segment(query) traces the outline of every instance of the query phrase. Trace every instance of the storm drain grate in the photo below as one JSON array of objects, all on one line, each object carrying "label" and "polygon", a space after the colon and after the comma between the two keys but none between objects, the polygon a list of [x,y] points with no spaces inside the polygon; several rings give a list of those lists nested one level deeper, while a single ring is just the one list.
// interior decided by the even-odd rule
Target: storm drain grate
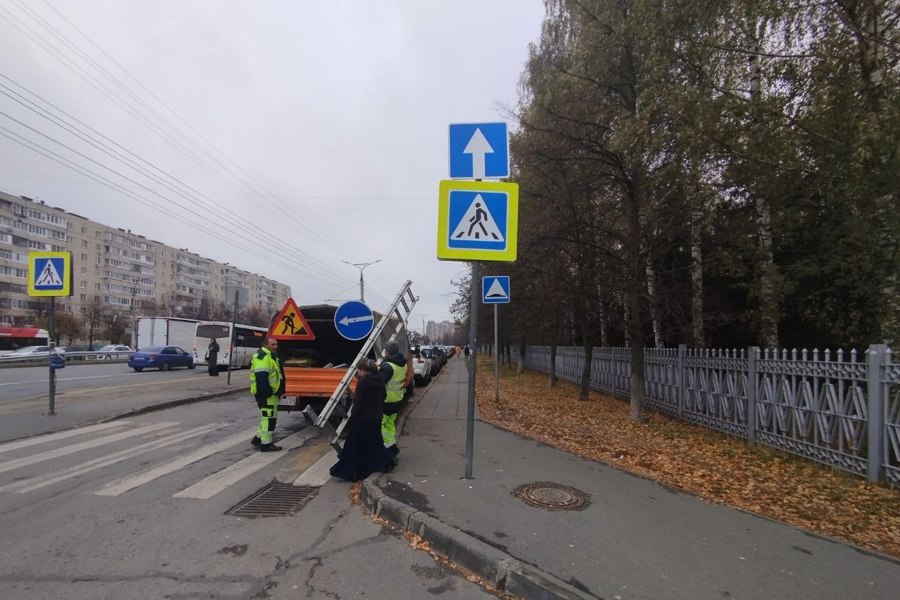
[{"label": "storm drain grate", "polygon": [[530,505],[551,510],[583,510],[590,504],[589,495],[575,488],[551,482],[534,482],[517,487],[512,494]]},{"label": "storm drain grate", "polygon": [[224,513],[226,514],[248,518],[275,516],[289,516],[294,514],[306,505],[315,495],[319,488],[307,486],[297,486],[275,482],[266,486]]}]

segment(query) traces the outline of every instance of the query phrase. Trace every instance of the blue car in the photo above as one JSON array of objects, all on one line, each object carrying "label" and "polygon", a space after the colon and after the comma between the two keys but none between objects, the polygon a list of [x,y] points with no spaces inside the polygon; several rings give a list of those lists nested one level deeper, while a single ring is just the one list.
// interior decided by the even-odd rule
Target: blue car
[{"label": "blue car", "polygon": [[174,367],[186,367],[193,370],[195,367],[192,355],[186,352],[181,348],[172,346],[151,346],[137,351],[130,354],[128,360],[128,366],[139,372],[146,368],[157,368],[162,371],[166,371]]}]

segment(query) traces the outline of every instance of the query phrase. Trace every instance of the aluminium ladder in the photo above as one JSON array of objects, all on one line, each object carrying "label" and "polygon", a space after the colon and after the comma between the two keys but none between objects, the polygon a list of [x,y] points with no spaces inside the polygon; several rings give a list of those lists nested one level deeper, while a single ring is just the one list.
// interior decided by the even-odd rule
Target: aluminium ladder
[{"label": "aluminium ladder", "polygon": [[337,428],[333,430],[328,421],[340,401],[349,390],[351,381],[358,371],[356,366],[360,359],[366,358],[373,349],[378,357],[388,342],[396,339],[398,335],[404,332],[408,318],[418,299],[411,291],[411,281],[407,280],[402,287],[389,309],[380,319],[373,329],[365,343],[350,365],[333,393],[318,416],[310,405],[303,410],[307,418],[331,437],[330,443],[338,453],[342,450],[338,440],[350,418],[349,409]]}]

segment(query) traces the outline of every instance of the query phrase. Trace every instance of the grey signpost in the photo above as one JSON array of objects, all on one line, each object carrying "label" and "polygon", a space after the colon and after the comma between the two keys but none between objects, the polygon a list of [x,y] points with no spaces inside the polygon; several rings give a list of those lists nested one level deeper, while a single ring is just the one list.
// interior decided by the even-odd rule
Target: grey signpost
[{"label": "grey signpost", "polygon": [[518,221],[518,185],[499,181],[483,181],[509,178],[508,132],[506,123],[464,124],[451,124],[449,128],[449,162],[451,179],[440,181],[438,216],[437,259],[445,260],[470,261],[472,265],[469,344],[470,350],[466,434],[466,456],[465,479],[473,478],[475,395],[476,381],[478,293],[477,287],[480,273],[480,261],[512,262],[516,260]]}]

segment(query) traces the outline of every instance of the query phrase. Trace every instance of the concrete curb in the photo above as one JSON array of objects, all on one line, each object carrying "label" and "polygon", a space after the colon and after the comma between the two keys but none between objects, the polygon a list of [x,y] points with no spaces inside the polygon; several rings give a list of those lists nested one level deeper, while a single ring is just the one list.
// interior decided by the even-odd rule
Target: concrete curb
[{"label": "concrete curb", "polygon": [[523,598],[543,600],[597,600],[598,597],[578,589],[554,576],[532,565],[526,564],[496,548],[431,516],[386,495],[378,485],[380,474],[376,473],[364,480],[360,492],[360,500],[369,512],[390,522],[394,525],[419,536],[428,542],[433,550],[488,581],[498,589]]},{"label": "concrete curb", "polygon": [[193,403],[223,397],[239,394],[247,391],[246,386],[228,390],[207,394],[200,396],[178,399],[131,409],[117,415],[104,418],[100,420],[91,422],[91,424],[104,423],[120,419],[132,417]]}]

